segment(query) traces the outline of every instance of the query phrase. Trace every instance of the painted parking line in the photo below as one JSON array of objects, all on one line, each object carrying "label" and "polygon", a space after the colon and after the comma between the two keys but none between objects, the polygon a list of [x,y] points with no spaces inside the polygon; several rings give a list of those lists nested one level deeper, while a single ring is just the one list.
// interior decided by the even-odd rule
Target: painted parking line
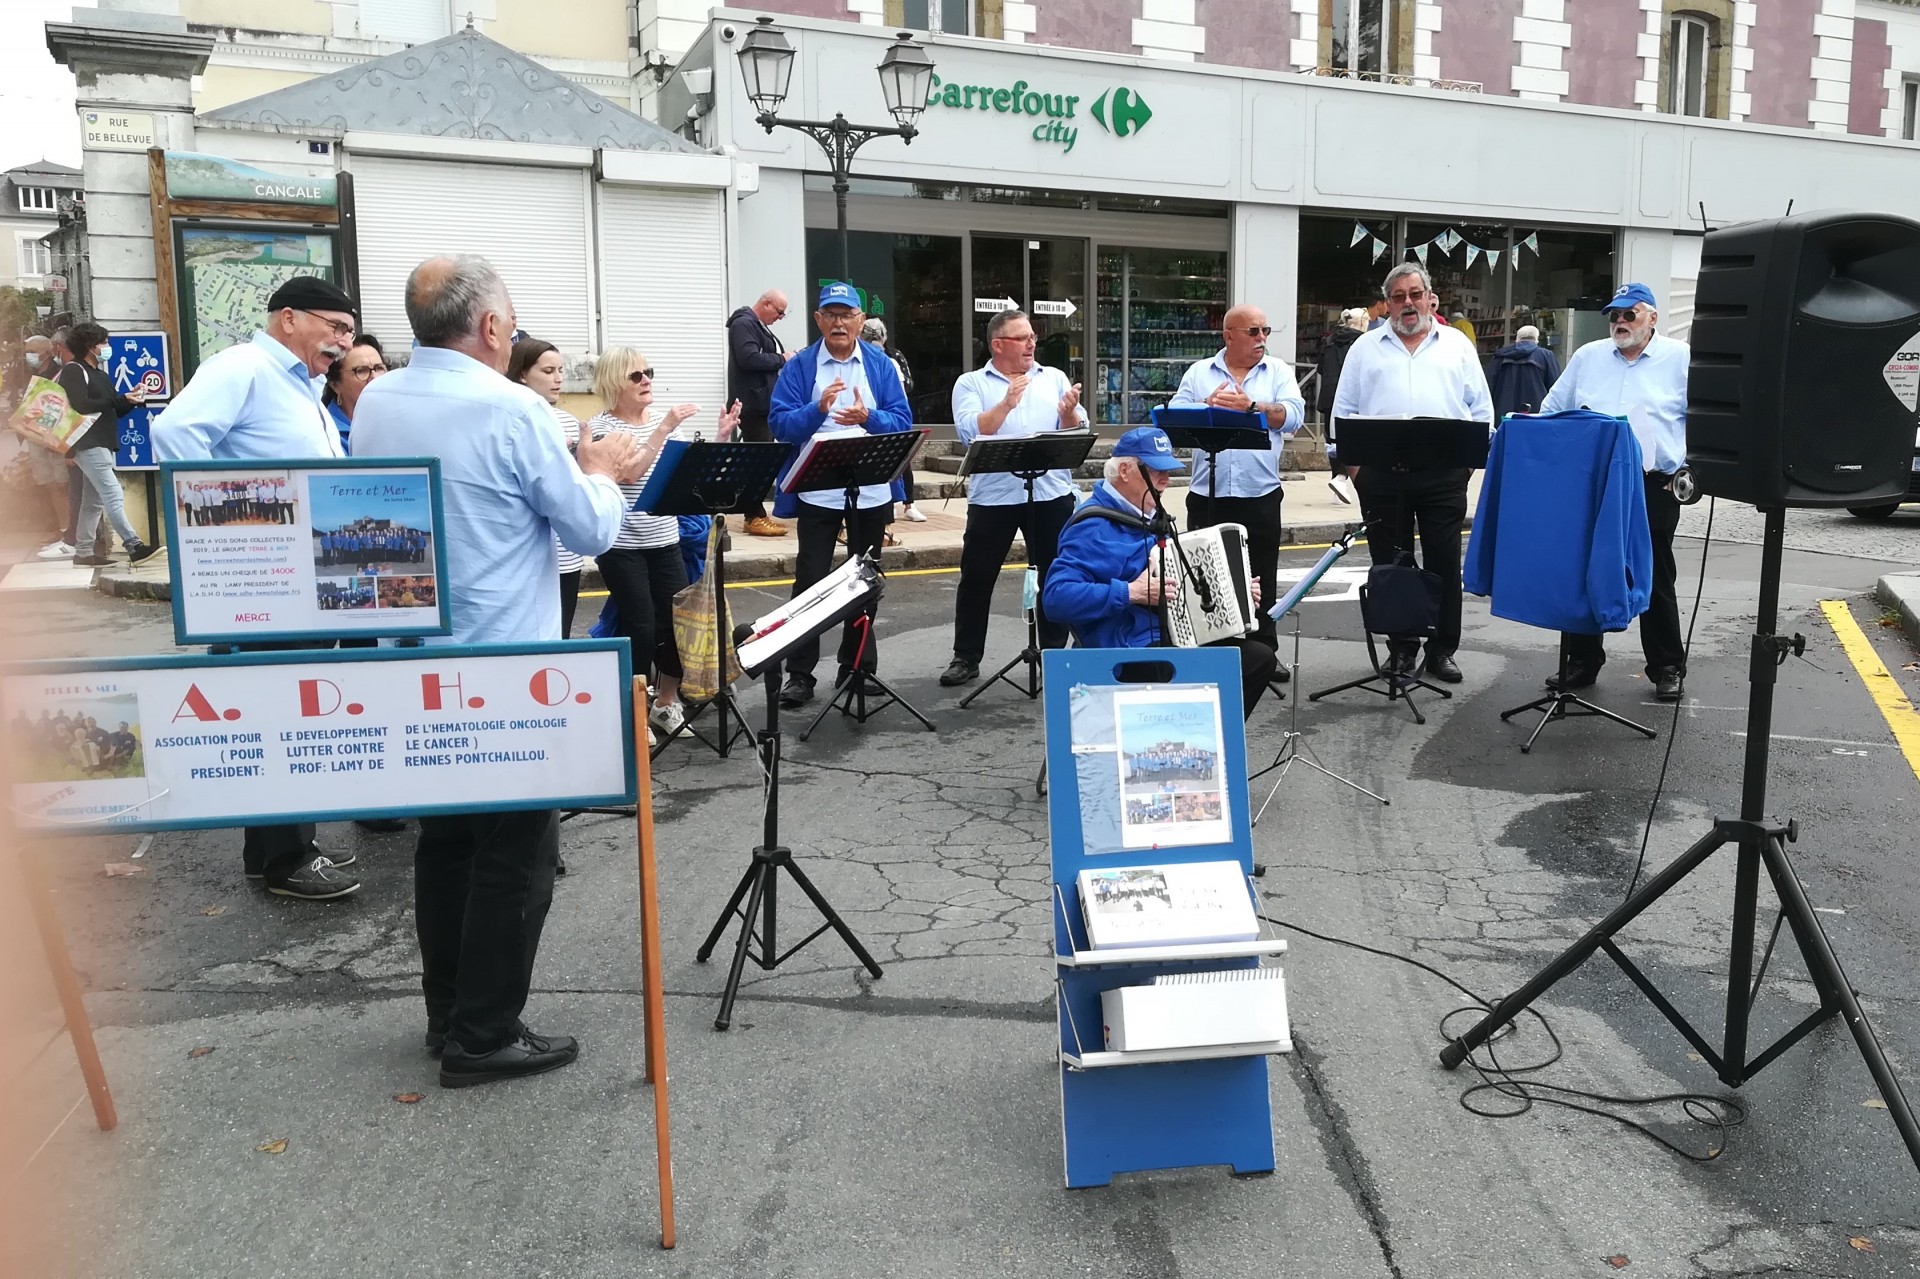
[{"label": "painted parking line", "polygon": [[[1822,737],[1781,734],[1770,734],[1770,740],[1826,745],[1835,747],[1877,749],[1885,747],[1884,741],[1879,743]],[[1744,730],[1732,730],[1729,735],[1742,738],[1748,735]]]},{"label": "painted parking line", "polygon": [[1821,608],[1848,658],[1861,678],[1863,685],[1885,719],[1901,751],[1916,777],[1920,781],[1920,715],[1882,661],[1852,615],[1848,604],[1841,600],[1821,601]]}]

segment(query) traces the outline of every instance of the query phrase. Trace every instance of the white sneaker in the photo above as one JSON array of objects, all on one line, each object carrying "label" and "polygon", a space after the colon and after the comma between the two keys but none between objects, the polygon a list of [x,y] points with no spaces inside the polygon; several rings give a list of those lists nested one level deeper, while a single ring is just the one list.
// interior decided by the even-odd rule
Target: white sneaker
[{"label": "white sneaker", "polygon": [[56,540],[36,552],[37,558],[50,559],[73,558],[77,552],[75,546],[64,541]]},{"label": "white sneaker", "polygon": [[648,745],[650,749],[658,746],[659,742],[652,728],[648,727]]},{"label": "white sneaker", "polygon": [[657,730],[662,736],[671,737],[681,730],[685,723],[685,714],[681,704],[677,701],[654,707],[649,715],[650,730]]},{"label": "white sneaker", "polygon": [[909,521],[919,523],[927,521],[927,517],[912,503],[903,504],[902,516]]}]

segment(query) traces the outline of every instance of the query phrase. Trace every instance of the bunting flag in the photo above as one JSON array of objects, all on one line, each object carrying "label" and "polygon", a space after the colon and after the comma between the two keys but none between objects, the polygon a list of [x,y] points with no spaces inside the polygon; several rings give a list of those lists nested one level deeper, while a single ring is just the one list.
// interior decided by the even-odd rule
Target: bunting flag
[{"label": "bunting flag", "polygon": [[1466,268],[1471,269],[1482,250],[1469,242],[1466,247]]},{"label": "bunting flag", "polygon": [[1442,242],[1441,246],[1444,251],[1450,254],[1461,241],[1461,237],[1451,228],[1447,228],[1442,234],[1440,238]]},{"label": "bunting flag", "polygon": [[1427,264],[1429,244],[1422,244],[1413,247],[1413,251],[1423,269]]},{"label": "bunting flag", "polygon": [[1349,247],[1357,246],[1364,239],[1369,238],[1369,234],[1364,225],[1357,221],[1354,225]]},{"label": "bunting flag", "polygon": [[1503,250],[1490,249],[1485,251],[1491,268],[1497,269]]},{"label": "bunting flag", "polygon": [[1389,246],[1386,242],[1375,238],[1372,242],[1372,261],[1377,262],[1387,251]]},{"label": "bunting flag", "polygon": [[1539,254],[1538,237],[1537,233],[1531,233],[1523,240],[1519,242],[1533,252],[1537,258]]}]

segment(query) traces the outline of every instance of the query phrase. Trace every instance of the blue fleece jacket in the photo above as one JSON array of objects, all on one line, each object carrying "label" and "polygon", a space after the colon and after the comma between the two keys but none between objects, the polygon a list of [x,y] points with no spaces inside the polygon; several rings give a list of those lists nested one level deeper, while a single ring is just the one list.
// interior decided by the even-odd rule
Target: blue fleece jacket
[{"label": "blue fleece jacket", "polygon": [[[775,440],[799,446],[824,427],[832,426],[828,415],[820,411],[814,389],[822,340],[806,346],[785,363],[772,390],[768,424]],[[858,345],[872,400],[865,428],[870,435],[903,432],[912,428],[912,415],[894,361],[879,347],[861,340]],[[793,518],[798,512],[800,500],[777,485],[774,512],[778,518]]]},{"label": "blue fleece jacket", "polygon": [[1492,598],[1491,611],[1498,617],[1580,635],[1622,630],[1648,608],[1652,578],[1652,554],[1640,450],[1626,419],[1583,410],[1553,414],[1510,416],[1494,434],[1463,572],[1464,590]]},{"label": "blue fleece jacket", "polygon": [[[1097,516],[1075,520],[1064,529],[1042,590],[1042,603],[1048,618],[1070,626],[1082,647],[1127,648],[1152,646],[1159,634],[1158,612],[1130,601],[1130,584],[1146,569],[1149,552],[1156,540],[1151,532]],[[1080,506],[1103,506],[1119,512],[1136,513],[1102,481]]]}]

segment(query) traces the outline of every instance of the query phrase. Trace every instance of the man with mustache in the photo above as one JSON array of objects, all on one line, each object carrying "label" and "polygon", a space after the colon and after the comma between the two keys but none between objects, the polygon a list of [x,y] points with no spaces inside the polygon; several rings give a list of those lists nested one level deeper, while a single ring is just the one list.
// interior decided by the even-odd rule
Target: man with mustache
[{"label": "man with mustache", "polygon": [[[1673,544],[1681,507],[1670,486],[1675,472],[1685,464],[1685,423],[1690,346],[1684,342],[1657,335],[1657,300],[1648,285],[1628,282],[1606,305],[1610,337],[1587,343],[1577,350],[1541,405],[1542,414],[1581,408],[1627,418],[1641,447],[1647,512],[1654,549],[1650,607],[1638,620],[1646,672],[1658,700],[1676,702],[1683,694],[1686,655],[1679,617]],[[1602,635],[1562,634],[1567,689],[1592,686],[1606,660]],[[1559,691],[1562,677],[1557,673],[1546,678],[1547,687]]]},{"label": "man with mustache", "polygon": [[[1263,416],[1270,443],[1266,450],[1234,450],[1218,454],[1218,476],[1213,475],[1206,455],[1196,450],[1186,504],[1189,528],[1199,529],[1232,522],[1246,527],[1251,567],[1267,600],[1276,599],[1277,558],[1282,528],[1282,485],[1279,470],[1284,439],[1298,432],[1304,420],[1304,399],[1288,361],[1268,356],[1267,340],[1273,331],[1262,309],[1243,303],[1228,310],[1223,322],[1224,347],[1212,358],[1190,365],[1169,407],[1216,407]],[[1269,647],[1277,647],[1276,622],[1263,611],[1259,616],[1258,637]],[[1282,667],[1277,672],[1283,683],[1288,673]]]},{"label": "man with mustache", "polygon": [[[155,461],[337,458],[344,455],[338,431],[320,397],[318,381],[352,341],[359,315],[357,304],[337,286],[319,277],[296,276],[283,283],[269,298],[265,326],[247,343],[228,348],[202,362],[190,381],[152,424],[152,444]],[[338,869],[357,860],[353,851],[322,851],[314,842],[314,825],[247,828],[243,848],[243,869],[249,879],[262,879],[272,894],[304,900],[327,900],[346,896],[358,890],[360,881]],[[331,646],[331,642],[242,645],[261,651]]]},{"label": "man with mustache", "polygon": [[[1334,424],[1348,416],[1493,420],[1490,390],[1473,344],[1462,333],[1434,321],[1438,300],[1424,267],[1405,261],[1391,270],[1382,287],[1388,304],[1387,323],[1363,335],[1348,352],[1333,406]],[[1425,674],[1449,684],[1464,678],[1454,659],[1462,631],[1461,534],[1466,514],[1470,468],[1350,468],[1365,519],[1372,523],[1368,537],[1373,564],[1391,564],[1402,549],[1410,551],[1417,522],[1421,567],[1440,578],[1443,594],[1435,632],[1426,642]],[[1386,672],[1391,675],[1416,675],[1420,643],[1417,636],[1390,636]]]}]

